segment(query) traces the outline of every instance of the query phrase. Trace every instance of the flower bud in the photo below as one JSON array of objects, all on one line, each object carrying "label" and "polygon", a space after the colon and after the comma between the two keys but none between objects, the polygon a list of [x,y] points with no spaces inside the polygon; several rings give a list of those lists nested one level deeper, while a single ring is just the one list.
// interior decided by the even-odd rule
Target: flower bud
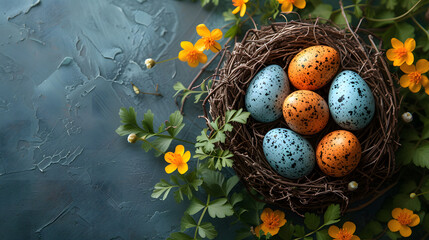
[{"label": "flower bud", "polygon": [[410,196],[411,199],[414,199],[417,195],[415,193],[411,193]]},{"label": "flower bud", "polygon": [[149,58],[145,60],[145,64],[148,69],[150,69],[155,66],[156,63],[155,60],[151,59],[153,58]]},{"label": "flower bud", "polygon": [[350,191],[354,191],[358,189],[358,183],[356,181],[352,181],[350,182],[349,182],[348,186],[348,190]]},{"label": "flower bud", "polygon": [[413,120],[413,117],[411,113],[410,112],[406,112],[402,114],[402,118],[404,122],[409,123]]},{"label": "flower bud", "polygon": [[136,134],[132,133],[133,134],[129,134],[127,139],[129,143],[135,143],[136,142],[138,138]]}]

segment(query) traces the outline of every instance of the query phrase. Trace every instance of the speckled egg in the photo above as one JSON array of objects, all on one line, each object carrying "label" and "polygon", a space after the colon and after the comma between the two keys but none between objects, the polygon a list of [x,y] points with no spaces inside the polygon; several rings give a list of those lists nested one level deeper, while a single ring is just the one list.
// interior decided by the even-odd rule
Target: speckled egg
[{"label": "speckled egg", "polygon": [[315,157],[313,148],[308,141],[296,133],[288,129],[282,128],[276,128],[269,131],[265,136],[263,140],[263,151],[268,162],[274,170],[284,177],[291,179],[297,179],[307,175],[312,171],[315,165]]},{"label": "speckled egg", "polygon": [[369,124],[373,117],[375,112],[375,104],[374,97],[369,87],[363,79],[356,73],[352,71],[346,70],[338,74],[332,83],[329,92],[328,102],[330,111],[333,119],[338,125],[347,130],[358,130],[363,128]]},{"label": "speckled egg", "polygon": [[329,110],[328,105],[322,97],[316,93],[308,90],[299,90],[294,92],[287,96],[283,104],[283,114],[284,118],[290,129],[300,134],[307,135],[311,135],[316,133],[320,131],[325,127],[328,122],[329,118]]},{"label": "speckled egg", "polygon": [[326,135],[319,143],[316,150],[316,157],[317,163],[320,169],[327,175],[334,177],[341,177],[346,175],[352,172],[357,166],[360,160],[361,156],[361,146],[356,136],[352,133],[348,131],[344,130],[337,130]]},{"label": "speckled egg", "polygon": [[333,48],[328,46],[318,45],[316,46],[308,47],[297,54],[290,63],[288,69],[288,76],[291,83],[294,86],[298,89],[305,90],[315,90],[320,88],[327,84],[336,74],[340,65],[340,54]]},{"label": "speckled egg", "polygon": [[245,105],[248,111],[255,120],[266,123],[274,121],[281,117],[282,113],[282,105],[285,98],[290,93],[290,89],[286,74],[282,68],[278,65],[269,65],[256,74],[250,83],[246,91],[245,100]]}]

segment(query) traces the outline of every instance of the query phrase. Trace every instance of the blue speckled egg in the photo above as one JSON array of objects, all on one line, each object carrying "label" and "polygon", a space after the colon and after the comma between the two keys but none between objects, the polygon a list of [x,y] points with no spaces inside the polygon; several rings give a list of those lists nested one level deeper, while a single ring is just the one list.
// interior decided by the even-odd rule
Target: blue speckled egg
[{"label": "blue speckled egg", "polygon": [[283,176],[290,179],[296,179],[308,175],[313,169],[315,165],[315,155],[314,150],[308,141],[296,133],[291,130],[283,128],[276,128],[269,131],[265,136],[263,140],[263,149],[266,159],[273,169]]},{"label": "blue speckled egg", "polygon": [[346,70],[338,74],[332,83],[329,92],[328,103],[331,115],[336,123],[343,128],[349,130],[358,130],[363,128],[369,124],[373,117],[375,112],[375,100],[370,88],[362,78],[356,73],[352,71]]},{"label": "blue speckled egg", "polygon": [[246,91],[245,100],[245,105],[248,111],[255,120],[266,123],[274,121],[282,116],[282,105],[284,100],[290,92],[289,82],[283,69],[277,65],[269,65],[256,74],[250,83]]}]

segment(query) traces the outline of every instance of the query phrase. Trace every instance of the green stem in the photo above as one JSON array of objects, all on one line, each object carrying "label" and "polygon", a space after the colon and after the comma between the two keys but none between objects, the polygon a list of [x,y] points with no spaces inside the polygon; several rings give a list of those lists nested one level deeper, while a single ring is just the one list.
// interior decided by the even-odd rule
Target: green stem
[{"label": "green stem", "polygon": [[416,20],[413,16],[411,17],[414,22],[426,35],[429,41],[429,32]]},{"label": "green stem", "polygon": [[157,148],[147,140],[143,138],[138,138],[141,140],[147,143],[154,149],[159,152],[163,154],[164,154],[166,153],[162,151]]},{"label": "green stem", "polygon": [[[367,6],[367,4],[359,4],[357,5],[349,5],[344,7],[344,9],[355,8],[353,7],[360,6]],[[333,11],[331,12],[333,13],[341,12],[341,9],[338,9]]]},{"label": "green stem", "polygon": [[195,230],[194,237],[195,240],[197,239],[197,235],[199,227],[208,208],[210,201],[210,194],[207,195],[207,200],[205,208],[204,208],[202,213],[200,217]]},{"label": "green stem", "polygon": [[177,59],[179,57],[176,57],[172,58],[164,60],[157,62],[155,63],[158,64],[163,63],[169,61]]},{"label": "green stem", "polygon": [[192,142],[182,139],[170,136],[171,135],[156,134],[153,135],[158,137],[165,138],[172,138],[172,139],[186,143],[188,143],[194,145],[196,144],[193,142]]},{"label": "green stem", "polygon": [[408,11],[401,15],[393,18],[379,19],[378,19],[367,17],[365,18],[371,21],[377,22],[392,21],[398,20],[406,16],[410,13],[420,4],[422,0],[419,0],[415,5],[411,7]]}]

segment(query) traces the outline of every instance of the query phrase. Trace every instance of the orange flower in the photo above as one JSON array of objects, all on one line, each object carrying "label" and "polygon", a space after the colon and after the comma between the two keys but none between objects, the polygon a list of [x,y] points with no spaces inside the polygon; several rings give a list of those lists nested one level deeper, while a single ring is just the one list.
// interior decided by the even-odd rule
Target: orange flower
[{"label": "orange flower", "polygon": [[196,28],[198,35],[202,37],[201,39],[197,41],[196,46],[202,47],[202,48],[198,50],[204,51],[202,50],[210,50],[215,53],[219,51],[221,49],[221,45],[217,42],[215,41],[221,39],[223,35],[222,31],[219,29],[215,29],[210,32],[208,28],[203,24],[199,24]]},{"label": "orange flower", "polygon": [[414,212],[410,210],[405,208],[404,209],[396,208],[392,210],[392,215],[393,219],[388,222],[388,227],[390,231],[395,232],[399,231],[400,235],[404,237],[408,237],[411,235],[412,231],[410,227],[414,227],[420,223],[420,219],[418,215],[413,213]]},{"label": "orange flower", "polygon": [[246,11],[246,3],[250,0],[232,0],[233,4],[236,8],[231,12],[234,14],[235,14],[239,12],[240,12],[240,17],[243,17]]},{"label": "orange flower", "polygon": [[416,47],[416,43],[414,39],[413,38],[409,38],[403,43],[397,39],[392,37],[391,42],[393,49],[389,49],[386,53],[387,57],[390,61],[393,61],[393,65],[396,66],[400,66],[405,63],[409,65],[411,65],[414,61],[414,56],[412,52],[415,48]]},{"label": "orange flower", "polygon": [[173,173],[177,168],[180,174],[184,174],[188,169],[188,165],[187,163],[190,159],[191,155],[189,151],[184,152],[185,150],[183,145],[177,145],[174,153],[172,152],[167,152],[164,157],[165,161],[170,164],[164,168],[167,174]]},{"label": "orange flower", "polygon": [[197,42],[194,48],[194,46],[191,42],[185,41],[181,41],[181,46],[184,50],[180,51],[178,56],[179,60],[183,61],[187,61],[189,66],[192,67],[197,67],[200,62],[203,63],[207,62],[207,56],[200,50],[198,49],[202,49],[204,46],[198,44],[203,44]]},{"label": "orange flower", "polygon": [[270,233],[272,237],[278,233],[280,228],[286,224],[285,215],[283,211],[277,210],[273,211],[273,210],[269,208],[265,208],[262,213],[261,215],[261,219],[263,223],[255,228],[255,232],[256,236],[260,237],[259,231],[262,230],[266,236],[267,233]]},{"label": "orange flower", "polygon": [[353,235],[356,229],[356,227],[354,223],[348,221],[344,223],[342,228],[341,229],[336,226],[331,226],[328,230],[328,234],[335,240],[360,240],[359,236]]},{"label": "orange flower", "polygon": [[305,8],[306,4],[306,1],[304,0],[278,0],[279,3],[282,4],[281,9],[282,12],[290,12],[293,10],[293,6],[297,7],[297,8],[301,9]]},{"label": "orange flower", "polygon": [[429,61],[428,61],[424,59],[419,59],[421,60],[417,61],[416,66],[412,65],[403,64],[400,68],[406,74],[401,77],[400,81],[400,85],[405,88],[409,88],[411,92],[415,93],[419,92],[422,86],[425,88],[425,92],[429,95],[429,81],[427,76],[423,75],[421,75],[429,71]]}]

